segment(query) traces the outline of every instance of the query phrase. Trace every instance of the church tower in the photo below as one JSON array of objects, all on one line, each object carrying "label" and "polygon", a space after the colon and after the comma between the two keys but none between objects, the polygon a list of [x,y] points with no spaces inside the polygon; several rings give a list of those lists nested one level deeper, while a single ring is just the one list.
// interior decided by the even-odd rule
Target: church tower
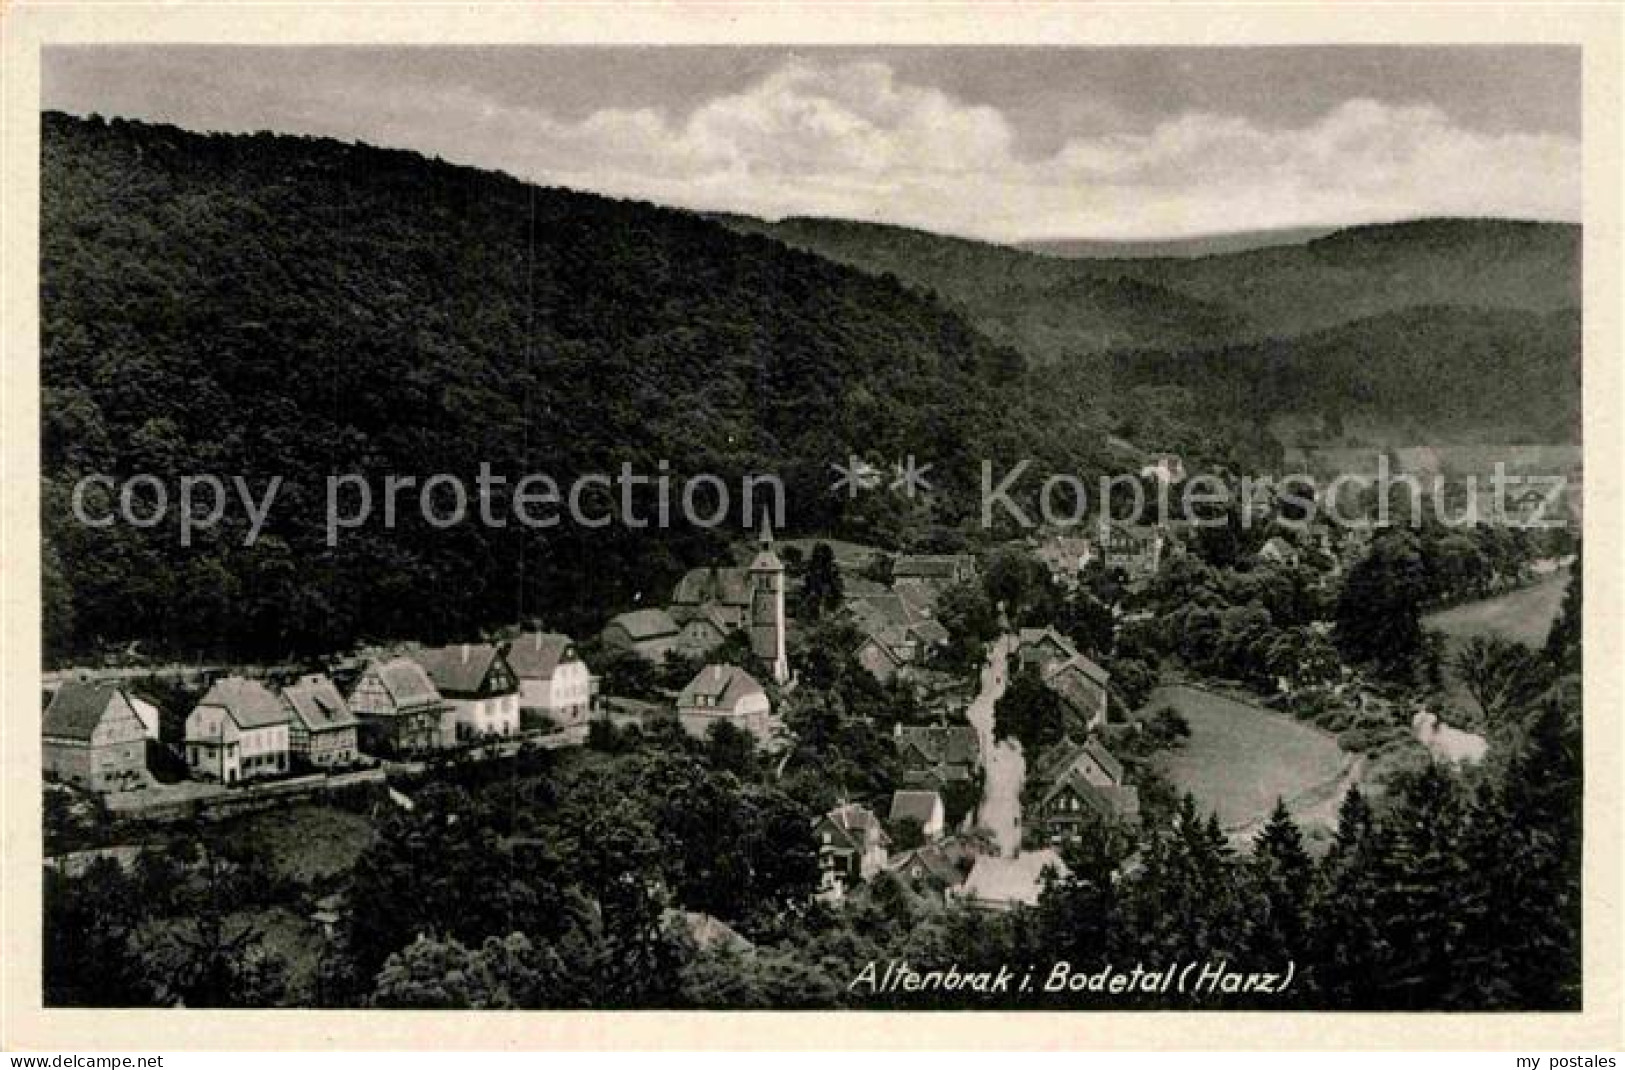
[{"label": "church tower", "polygon": [[773,537],[769,517],[764,511],[759,537],[760,547],[749,567],[752,595],[750,637],[753,654],[769,671],[773,682],[782,685],[790,679],[786,649],[785,626],[785,568],[773,549]]}]

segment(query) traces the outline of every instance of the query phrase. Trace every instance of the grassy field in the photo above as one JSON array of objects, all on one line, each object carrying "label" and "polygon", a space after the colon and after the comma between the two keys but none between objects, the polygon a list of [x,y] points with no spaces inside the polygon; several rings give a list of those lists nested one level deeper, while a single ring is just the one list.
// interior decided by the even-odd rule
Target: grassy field
[{"label": "grassy field", "polygon": [[1146,708],[1154,710],[1166,704],[1178,710],[1190,724],[1191,734],[1182,746],[1159,757],[1159,768],[1179,790],[1191,792],[1202,809],[1216,811],[1226,830],[1240,829],[1267,815],[1280,797],[1292,808],[1317,806],[1351,761],[1330,734],[1278,713],[1189,687],[1172,686],[1156,689]]},{"label": "grassy field", "polygon": [[1495,634],[1540,650],[1559,611],[1569,577],[1568,569],[1564,569],[1530,586],[1485,600],[1462,604],[1424,617],[1424,626],[1444,633],[1446,637],[1447,697],[1459,710],[1470,713],[1476,711],[1476,705],[1448,668],[1461,646],[1472,637]]},{"label": "grassy field", "polygon": [[1445,632],[1453,647],[1466,639],[1480,635],[1497,634],[1536,648],[1543,646],[1552,622],[1558,614],[1569,575],[1565,568],[1531,586],[1488,599],[1464,604],[1426,616],[1424,626]]}]

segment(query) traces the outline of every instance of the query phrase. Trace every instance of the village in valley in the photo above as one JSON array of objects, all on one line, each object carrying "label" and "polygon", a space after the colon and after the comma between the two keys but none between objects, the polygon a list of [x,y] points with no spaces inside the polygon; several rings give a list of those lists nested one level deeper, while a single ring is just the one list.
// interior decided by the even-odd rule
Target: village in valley
[{"label": "village in valley", "polygon": [[[39,381],[36,484],[41,688],[27,697],[41,776],[40,990],[45,1007],[447,1010],[1013,1010],[1576,1011],[1582,1009],[1583,630],[1582,314],[1578,127],[1536,122],[1476,160],[1450,123],[1579,79],[1578,50],[1265,49],[921,48],[170,48],[113,45],[48,51],[39,121]],[[1123,977],[1189,971],[1228,978],[1291,976],[1283,989],[1124,987]],[[1033,987],[982,991],[941,980],[1033,970]],[[1487,204],[1483,174],[1552,200]]]},{"label": "village in valley", "polygon": [[[738,543],[737,560],[689,568],[661,605],[626,610],[580,641],[536,622],[446,645],[386,644],[297,664],[245,667],[155,665],[131,654],[47,673],[42,738],[47,800],[47,866],[68,877],[111,862],[128,872],[179,829],[208,829],[211,841],[284,813],[297,822],[345,807],[350,865],[382,821],[414,814],[418,795],[484,767],[523,777],[543,751],[564,762],[649,748],[706,755],[765,783],[810,776],[828,807],[802,817],[816,863],[803,886],[807,904],[869,903],[879,882],[943,907],[1004,912],[1038,906],[1048,883],[1068,876],[1071,849],[1108,828],[1133,838],[1143,822],[1208,813],[1215,833],[1243,851],[1270,819],[1295,818],[1311,853],[1327,849],[1342,799],[1353,787],[1379,793],[1384,773],[1427,759],[1482,761],[1487,724],[1473,702],[1463,703],[1443,635],[1428,641],[1416,688],[1355,670],[1332,640],[1347,577],[1375,556],[1369,526],[1294,521],[1271,499],[1247,504],[1247,523],[1133,525],[1114,521],[1035,534],[979,552],[890,552],[840,539],[776,539],[767,516]],[[1558,590],[1571,560],[1569,531],[1528,532],[1508,522],[1428,536],[1469,561],[1439,604]],[[276,913],[281,929],[336,935],[354,907],[338,862]],[[752,946],[720,918],[673,901],[666,912],[700,948]],[[1180,459],[1162,455],[1140,473],[1151,492],[1186,480]],[[280,850],[326,852],[321,819]],[[1283,742],[1294,735],[1309,741],[1305,758]],[[842,708],[867,695],[864,713]]]}]

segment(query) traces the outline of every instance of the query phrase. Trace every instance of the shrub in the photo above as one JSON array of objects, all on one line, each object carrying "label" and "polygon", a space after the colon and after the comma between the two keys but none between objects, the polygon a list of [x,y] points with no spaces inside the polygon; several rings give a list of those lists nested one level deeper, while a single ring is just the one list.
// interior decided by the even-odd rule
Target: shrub
[{"label": "shrub", "polygon": [[1381,726],[1357,727],[1349,729],[1339,734],[1338,743],[1341,749],[1353,753],[1365,753],[1379,749],[1404,735],[1404,731],[1391,723]]}]

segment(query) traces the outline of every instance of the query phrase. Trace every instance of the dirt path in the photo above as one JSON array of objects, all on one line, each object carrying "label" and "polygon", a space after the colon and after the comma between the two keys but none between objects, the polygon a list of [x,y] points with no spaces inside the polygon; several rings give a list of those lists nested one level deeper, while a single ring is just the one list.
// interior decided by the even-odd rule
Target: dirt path
[{"label": "dirt path", "polygon": [[1004,635],[995,642],[981,676],[981,690],[967,709],[967,718],[977,732],[984,761],[984,795],[978,810],[978,824],[990,830],[1001,855],[1011,857],[1019,853],[1021,840],[1020,817],[1020,799],[1025,773],[1025,762],[1018,743],[1011,741],[999,743],[994,738],[994,707],[1006,686],[1006,659],[1015,642],[1015,636]]}]

